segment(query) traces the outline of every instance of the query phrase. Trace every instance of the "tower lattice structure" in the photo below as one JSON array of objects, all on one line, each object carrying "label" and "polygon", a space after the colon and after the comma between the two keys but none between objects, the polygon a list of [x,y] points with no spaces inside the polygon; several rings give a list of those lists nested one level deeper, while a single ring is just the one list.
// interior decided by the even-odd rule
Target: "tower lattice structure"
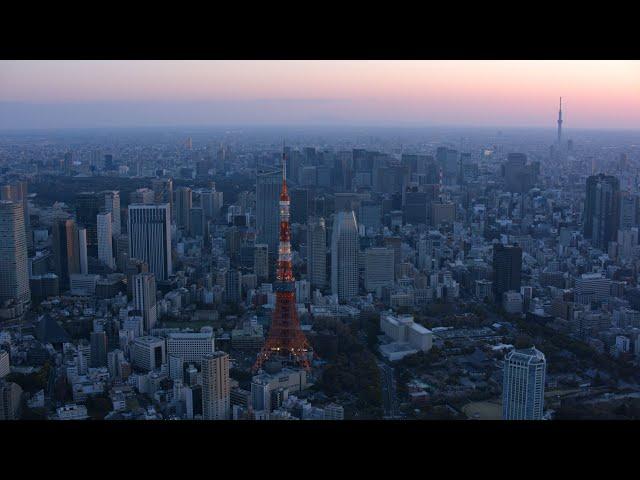
[{"label": "tower lattice structure", "polygon": [[295,362],[306,370],[310,370],[310,363],[308,357],[311,350],[310,344],[301,329],[296,309],[295,280],[293,275],[291,245],[290,220],[290,200],[286,180],[286,158],[283,148],[282,163],[283,178],[279,202],[280,223],[279,232],[279,242],[276,284],[276,304],[269,333],[264,345],[259,354],[256,362],[253,367],[253,371],[259,370],[266,361],[273,356],[284,357]]}]

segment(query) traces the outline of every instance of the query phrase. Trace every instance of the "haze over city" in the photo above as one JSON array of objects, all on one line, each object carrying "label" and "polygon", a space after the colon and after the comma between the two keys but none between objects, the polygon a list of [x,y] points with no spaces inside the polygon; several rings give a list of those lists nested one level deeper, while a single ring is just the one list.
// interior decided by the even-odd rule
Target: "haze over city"
[{"label": "haze over city", "polygon": [[0,130],[29,129],[191,125],[277,125],[450,126],[549,127],[557,111],[559,95],[565,97],[566,123],[576,129],[637,129],[640,125],[640,61],[349,61],[0,61]]}]

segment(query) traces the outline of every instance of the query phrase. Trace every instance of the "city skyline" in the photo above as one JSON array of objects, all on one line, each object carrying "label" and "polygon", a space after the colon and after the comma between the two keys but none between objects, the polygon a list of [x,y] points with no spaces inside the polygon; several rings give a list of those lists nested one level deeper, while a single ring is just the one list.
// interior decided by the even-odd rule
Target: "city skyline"
[{"label": "city skyline", "polygon": [[206,126],[258,125],[433,126],[457,125],[475,127],[551,127],[557,115],[558,97],[563,96],[564,129],[636,129],[640,126],[640,65],[638,61],[320,61],[79,61],[0,61],[0,129],[27,129],[199,125]]}]

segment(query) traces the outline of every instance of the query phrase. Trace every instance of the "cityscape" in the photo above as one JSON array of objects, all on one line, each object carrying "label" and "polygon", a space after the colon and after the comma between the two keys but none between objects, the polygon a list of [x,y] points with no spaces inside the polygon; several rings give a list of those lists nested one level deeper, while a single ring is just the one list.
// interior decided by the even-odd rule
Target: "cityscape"
[{"label": "cityscape", "polygon": [[[174,62],[67,62],[68,71],[55,61],[0,62],[0,103],[9,109],[0,114],[0,420],[78,421],[83,420],[277,421],[494,420],[528,421],[640,419],[640,126],[638,89],[640,62],[622,62],[609,72],[619,83],[607,91],[604,81],[555,92],[540,75],[540,91],[516,81],[537,63],[460,61],[453,65],[427,61],[385,66],[403,73],[384,77],[382,66],[365,62],[186,62],[180,76],[162,72],[181,67]],[[485,72],[473,90],[434,76],[438,66],[448,73]],[[499,105],[483,88],[509,68],[515,71]],[[557,76],[574,68],[570,61],[541,66]],[[382,96],[412,71],[416,78],[401,84],[404,96]],[[575,71],[599,71],[600,63],[576,62]],[[193,104],[210,86],[219,96]],[[427,94],[414,91],[423,75]],[[334,68],[344,71],[325,86]],[[167,94],[170,105],[153,96]],[[456,101],[453,87],[465,90]],[[519,87],[522,105],[513,101]],[[351,75],[367,77],[359,84]]]}]

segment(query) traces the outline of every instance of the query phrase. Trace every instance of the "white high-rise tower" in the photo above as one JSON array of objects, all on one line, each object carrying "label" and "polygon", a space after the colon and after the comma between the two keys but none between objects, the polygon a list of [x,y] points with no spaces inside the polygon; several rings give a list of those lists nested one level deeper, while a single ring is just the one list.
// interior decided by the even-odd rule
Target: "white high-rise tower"
[{"label": "white high-rise tower", "polygon": [[331,256],[332,266],[331,279],[332,293],[338,295],[339,301],[344,302],[358,295],[358,262],[359,242],[357,224],[354,211],[340,211],[335,215],[332,236],[332,247]]}]

